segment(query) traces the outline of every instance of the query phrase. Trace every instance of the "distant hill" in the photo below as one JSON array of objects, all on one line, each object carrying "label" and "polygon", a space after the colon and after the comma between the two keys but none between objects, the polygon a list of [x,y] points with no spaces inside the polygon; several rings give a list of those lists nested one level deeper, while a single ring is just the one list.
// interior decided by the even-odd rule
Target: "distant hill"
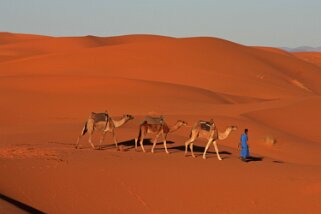
[{"label": "distant hill", "polygon": [[289,52],[321,52],[321,47],[314,47],[304,46],[300,46],[302,47],[292,48],[282,47],[280,48]]}]

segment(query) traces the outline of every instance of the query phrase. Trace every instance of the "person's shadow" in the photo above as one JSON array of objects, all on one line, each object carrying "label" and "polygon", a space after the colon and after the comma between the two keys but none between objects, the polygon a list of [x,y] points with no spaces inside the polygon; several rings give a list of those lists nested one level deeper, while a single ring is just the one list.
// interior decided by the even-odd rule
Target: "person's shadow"
[{"label": "person's shadow", "polygon": [[262,157],[250,156],[246,158],[246,162],[252,162],[263,161],[264,157]]}]

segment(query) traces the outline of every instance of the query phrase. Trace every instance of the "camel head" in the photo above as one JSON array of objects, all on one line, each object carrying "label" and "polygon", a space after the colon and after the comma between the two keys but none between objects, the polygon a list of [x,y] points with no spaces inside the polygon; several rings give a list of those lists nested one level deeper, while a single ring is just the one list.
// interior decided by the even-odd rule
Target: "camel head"
[{"label": "camel head", "polygon": [[123,118],[127,119],[125,120],[130,120],[134,119],[134,116],[127,114],[125,114],[124,116],[123,114]]},{"label": "camel head", "polygon": [[186,122],[182,120],[178,120],[174,126],[170,127],[170,128],[169,132],[173,132],[179,129],[183,126],[187,126],[187,123]]},{"label": "camel head", "polygon": [[227,138],[233,131],[237,130],[238,127],[233,125],[229,126],[228,126],[226,130],[222,133],[220,131],[218,134],[218,138],[219,140],[223,140]]},{"label": "camel head", "polygon": [[236,126],[232,125],[227,128],[231,130],[231,131],[235,131],[239,128]]},{"label": "camel head", "polygon": [[187,126],[187,122],[186,122],[182,120],[178,120],[177,123],[178,126]]}]

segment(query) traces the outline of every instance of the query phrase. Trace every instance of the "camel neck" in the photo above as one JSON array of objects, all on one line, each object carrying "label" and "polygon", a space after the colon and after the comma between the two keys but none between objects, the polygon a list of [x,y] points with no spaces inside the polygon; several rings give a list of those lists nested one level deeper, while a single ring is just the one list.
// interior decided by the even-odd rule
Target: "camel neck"
[{"label": "camel neck", "polygon": [[226,132],[220,133],[219,134],[219,139],[222,140],[226,139],[229,135],[231,133],[231,129],[229,128],[228,128],[224,131]]},{"label": "camel neck", "polygon": [[127,122],[126,118],[123,118],[121,119],[117,121],[118,120],[113,120],[114,124],[116,128],[121,126]]},{"label": "camel neck", "polygon": [[179,129],[181,126],[179,123],[176,123],[174,126],[170,127],[170,132],[173,132]]}]

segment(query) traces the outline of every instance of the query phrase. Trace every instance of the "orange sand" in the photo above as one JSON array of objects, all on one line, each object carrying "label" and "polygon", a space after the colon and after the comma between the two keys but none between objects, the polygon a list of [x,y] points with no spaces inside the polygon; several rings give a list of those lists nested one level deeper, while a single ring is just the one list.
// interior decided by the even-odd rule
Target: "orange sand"
[{"label": "orange sand", "polygon": [[321,67],[321,53],[319,52],[300,52],[302,53],[298,52],[300,53],[292,53],[296,56],[310,63],[318,66]]},{"label": "orange sand", "polygon": [[[303,213],[319,213],[321,208],[321,135],[319,130],[321,118],[321,60],[319,53],[288,53],[277,49],[261,47],[248,47],[220,39],[203,37],[181,39],[150,35],[133,35],[114,37],[58,37],[4,33],[0,33],[0,95],[1,101],[0,140],[0,193],[40,210],[50,213]],[[160,142],[155,154],[149,153],[151,146],[146,146],[148,153],[135,152],[132,146],[138,131],[138,125],[145,114],[152,111],[164,114],[170,125],[180,118],[192,125],[196,120],[214,118],[219,129],[223,130],[228,125],[237,125],[240,129],[218,145],[224,160],[218,161],[212,147],[206,161],[200,157],[206,141],[201,139],[196,142],[198,158],[184,157],[183,146],[191,128],[183,128],[169,135],[168,147],[172,154],[166,155]],[[117,130],[117,137],[123,146],[123,152],[116,152],[110,136],[106,137],[104,151],[92,151],[85,136],[81,143],[82,149],[75,150],[73,146],[85,120],[91,111],[99,112],[106,110],[116,118],[123,114],[133,114],[136,118]],[[244,163],[239,160],[237,146],[243,128],[249,128],[250,150],[254,156],[263,157],[262,161]],[[20,209],[0,198],[0,213],[20,213]],[[277,139],[275,146],[263,141],[267,135]],[[97,145],[99,135],[94,138]]]}]

